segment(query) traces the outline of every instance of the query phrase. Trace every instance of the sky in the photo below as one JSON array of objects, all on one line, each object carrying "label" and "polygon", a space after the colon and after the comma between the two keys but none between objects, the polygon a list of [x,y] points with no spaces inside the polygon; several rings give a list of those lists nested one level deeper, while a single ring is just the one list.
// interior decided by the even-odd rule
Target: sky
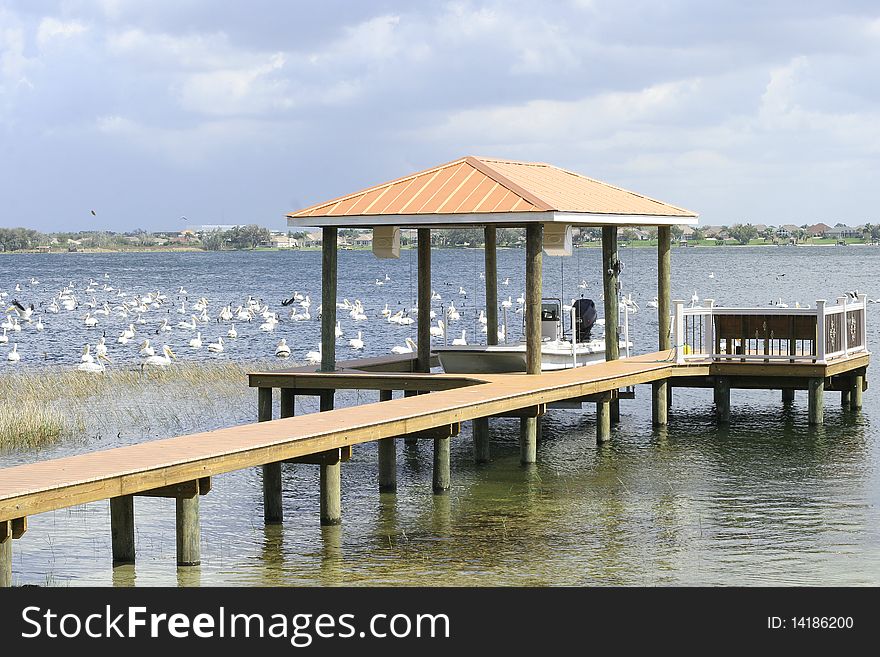
[{"label": "sky", "polygon": [[462,0],[458,1],[335,0],[226,2],[218,0],[0,0],[0,225],[42,230],[171,230],[194,224],[256,223],[283,230],[285,213],[467,155],[548,162],[700,213],[700,224],[877,222],[880,159],[880,3],[791,1]]}]

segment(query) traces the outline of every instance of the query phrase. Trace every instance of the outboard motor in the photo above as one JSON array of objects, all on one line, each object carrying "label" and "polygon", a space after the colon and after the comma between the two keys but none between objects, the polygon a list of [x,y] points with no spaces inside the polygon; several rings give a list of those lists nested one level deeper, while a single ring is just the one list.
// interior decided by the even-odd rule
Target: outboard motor
[{"label": "outboard motor", "polygon": [[574,301],[575,319],[575,342],[588,342],[591,338],[591,330],[595,323],[597,318],[597,313],[594,301],[591,299],[581,298]]}]

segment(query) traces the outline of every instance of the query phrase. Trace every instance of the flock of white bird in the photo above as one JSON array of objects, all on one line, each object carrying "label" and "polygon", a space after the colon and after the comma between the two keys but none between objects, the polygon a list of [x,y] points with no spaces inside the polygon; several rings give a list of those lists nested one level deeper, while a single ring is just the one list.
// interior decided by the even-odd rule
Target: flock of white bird
[{"label": "flock of white bird", "polygon": [[[13,363],[41,358],[39,348],[28,353],[28,334],[45,330],[44,318],[51,331],[59,330],[64,351],[70,350],[70,361],[78,371],[100,374],[118,359],[127,363],[138,362],[142,368],[166,368],[178,357],[168,342],[181,346],[184,342],[192,353],[204,349],[213,354],[224,353],[240,336],[235,324],[260,322],[259,331],[271,336],[280,324],[321,319],[321,305],[313,309],[311,296],[297,291],[275,308],[250,295],[240,303],[218,304],[203,296],[192,302],[184,286],[171,295],[158,290],[146,293],[116,289],[106,273],[100,282],[90,278],[87,283],[70,282],[41,303],[28,302],[42,284],[35,278],[16,284],[12,294],[0,290],[0,300],[6,308],[5,317],[0,324],[0,346],[7,346],[5,361]],[[346,339],[344,325],[354,324],[357,336],[347,339],[348,348],[356,353],[365,349],[364,332],[360,323],[381,321],[390,326],[410,327],[411,336],[419,310],[417,306],[392,308],[386,303],[381,310],[369,310],[359,298],[349,302],[347,298],[337,304],[336,336],[338,341]],[[431,338],[446,340],[447,333],[457,321],[475,326],[471,333],[487,333],[487,312],[468,304],[466,290],[459,285],[457,298],[444,299],[438,291],[431,291]],[[280,358],[291,357],[292,349],[285,336],[271,342],[271,353]],[[402,344],[391,346],[390,353],[400,354],[416,352],[417,346],[412,337],[402,336]],[[455,329],[452,345],[468,344],[468,328]],[[316,349],[305,353],[305,361],[320,363],[321,348],[319,343]],[[500,305],[504,315],[514,306],[511,294]],[[376,279],[376,288],[392,283],[387,273],[384,279]],[[500,341],[507,336],[506,320],[498,332]],[[519,295],[514,313],[521,313],[524,297]],[[74,323],[84,330],[80,339],[70,327]],[[64,322],[53,320],[67,315]],[[508,277],[501,285],[511,284]],[[95,339],[88,335],[99,332]]]}]

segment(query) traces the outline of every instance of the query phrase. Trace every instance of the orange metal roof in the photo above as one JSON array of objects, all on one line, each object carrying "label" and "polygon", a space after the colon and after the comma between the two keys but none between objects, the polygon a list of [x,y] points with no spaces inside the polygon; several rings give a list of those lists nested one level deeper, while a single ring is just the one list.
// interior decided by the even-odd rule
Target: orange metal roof
[{"label": "orange metal roof", "polygon": [[448,163],[303,209],[286,215],[292,219],[350,217],[354,220],[340,225],[363,223],[356,218],[396,215],[436,215],[442,222],[442,215],[454,215],[490,213],[539,213],[554,212],[636,216],[695,218],[695,213],[549,164],[467,156]]}]

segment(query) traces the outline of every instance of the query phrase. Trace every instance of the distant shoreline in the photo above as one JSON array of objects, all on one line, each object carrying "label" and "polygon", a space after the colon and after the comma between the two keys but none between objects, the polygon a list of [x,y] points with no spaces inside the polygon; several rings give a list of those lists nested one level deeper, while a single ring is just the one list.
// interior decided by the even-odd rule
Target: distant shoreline
[{"label": "distant shoreline", "polygon": [[[52,250],[48,251],[30,250],[0,251],[0,256],[28,254],[63,255],[95,254],[138,253],[228,253],[251,252],[321,252],[321,246],[295,248],[261,247],[254,249],[224,249],[220,251],[210,251],[194,247],[155,247],[108,249],[104,248],[68,250]],[[795,244],[781,243],[777,244],[754,240],[747,244],[727,242],[721,244],[702,240],[696,244],[689,243],[685,245],[673,241],[672,248],[721,248],[815,246],[880,246],[880,244],[854,240],[839,245],[835,240],[819,240]],[[631,242],[619,241],[618,248],[653,248],[657,246],[657,240],[636,240]],[[483,247],[447,245],[432,247],[436,249],[482,249]],[[371,251],[371,247],[339,246],[338,251]],[[576,248],[601,248],[601,240],[577,245]],[[519,246],[498,246],[499,249],[523,249],[524,245]],[[416,247],[402,246],[401,250],[410,250]]]}]

